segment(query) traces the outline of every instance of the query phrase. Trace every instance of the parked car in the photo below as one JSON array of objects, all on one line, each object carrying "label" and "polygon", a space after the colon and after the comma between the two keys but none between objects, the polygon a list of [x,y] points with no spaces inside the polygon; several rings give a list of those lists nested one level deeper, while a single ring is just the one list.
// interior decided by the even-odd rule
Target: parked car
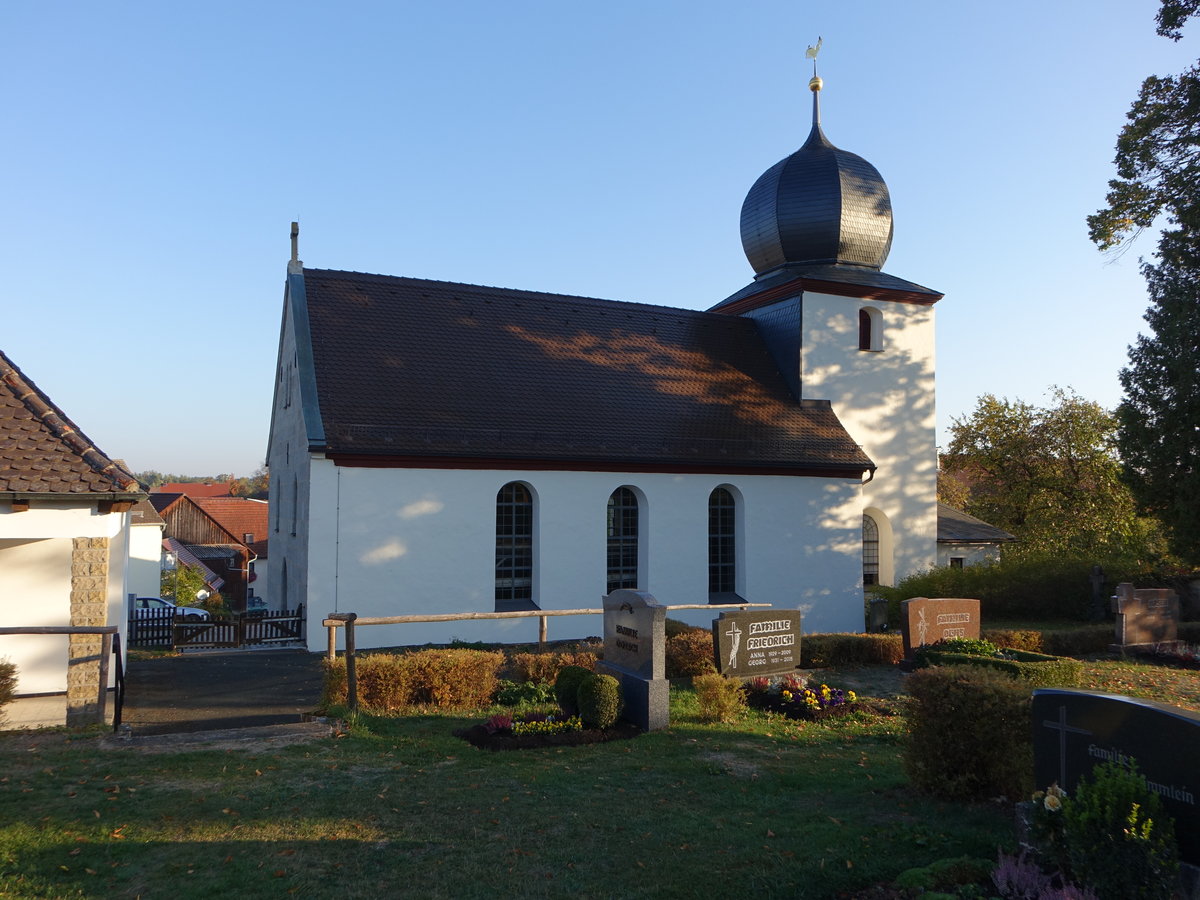
[{"label": "parked car", "polygon": [[175,619],[181,618],[187,621],[202,621],[210,619],[210,613],[202,608],[182,607],[158,597],[139,597],[134,600],[135,615],[139,617],[149,615],[151,611],[159,611],[170,608],[174,610]]}]

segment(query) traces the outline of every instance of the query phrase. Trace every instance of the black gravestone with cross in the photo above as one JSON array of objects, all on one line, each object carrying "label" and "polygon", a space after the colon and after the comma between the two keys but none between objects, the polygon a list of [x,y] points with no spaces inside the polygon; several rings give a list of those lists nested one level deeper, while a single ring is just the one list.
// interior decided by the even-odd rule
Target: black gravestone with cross
[{"label": "black gravestone with cross", "polygon": [[1200,714],[1151,701],[1087,691],[1063,689],[1040,689],[1033,691],[1032,714],[1035,779],[1040,790],[1055,782],[1072,795],[1081,777],[1090,773],[1094,766],[1107,761],[1126,762],[1134,759],[1150,790],[1159,795],[1165,809],[1175,820],[1181,859],[1193,865],[1200,865],[1200,772],[1195,763],[1200,757]]}]

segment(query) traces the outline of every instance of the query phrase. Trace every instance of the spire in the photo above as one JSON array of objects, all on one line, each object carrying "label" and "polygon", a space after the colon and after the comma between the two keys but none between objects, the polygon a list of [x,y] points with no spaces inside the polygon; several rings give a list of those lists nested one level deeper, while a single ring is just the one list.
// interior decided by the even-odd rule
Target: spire
[{"label": "spire", "polygon": [[820,122],[819,93],[823,86],[823,82],[817,73],[817,58],[823,43],[823,37],[819,36],[817,45],[810,45],[806,50],[805,57],[813,60],[813,75],[809,82],[809,87],[813,94],[813,130],[819,130]]}]

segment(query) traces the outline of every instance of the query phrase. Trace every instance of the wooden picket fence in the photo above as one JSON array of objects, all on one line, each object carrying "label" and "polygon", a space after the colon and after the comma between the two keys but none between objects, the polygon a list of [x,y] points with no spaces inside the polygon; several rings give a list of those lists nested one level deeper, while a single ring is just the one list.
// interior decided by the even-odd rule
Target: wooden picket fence
[{"label": "wooden picket fence", "polygon": [[128,634],[128,646],[171,649],[191,648],[195,649],[238,648],[250,646],[295,644],[305,642],[305,621],[304,608],[302,604],[293,610],[255,612],[251,614],[200,621],[189,621],[175,617],[172,609],[131,612]]}]

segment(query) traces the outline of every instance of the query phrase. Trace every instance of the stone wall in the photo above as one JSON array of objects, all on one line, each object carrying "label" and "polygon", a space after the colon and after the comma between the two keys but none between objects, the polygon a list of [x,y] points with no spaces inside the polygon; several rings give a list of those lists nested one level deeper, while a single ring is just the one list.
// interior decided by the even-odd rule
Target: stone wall
[{"label": "stone wall", "polygon": [[[105,537],[73,539],[71,567],[70,623],[74,626],[102,626],[107,624],[107,600],[110,538]],[[69,635],[67,690],[67,726],[94,724],[97,720],[102,635]]]}]

